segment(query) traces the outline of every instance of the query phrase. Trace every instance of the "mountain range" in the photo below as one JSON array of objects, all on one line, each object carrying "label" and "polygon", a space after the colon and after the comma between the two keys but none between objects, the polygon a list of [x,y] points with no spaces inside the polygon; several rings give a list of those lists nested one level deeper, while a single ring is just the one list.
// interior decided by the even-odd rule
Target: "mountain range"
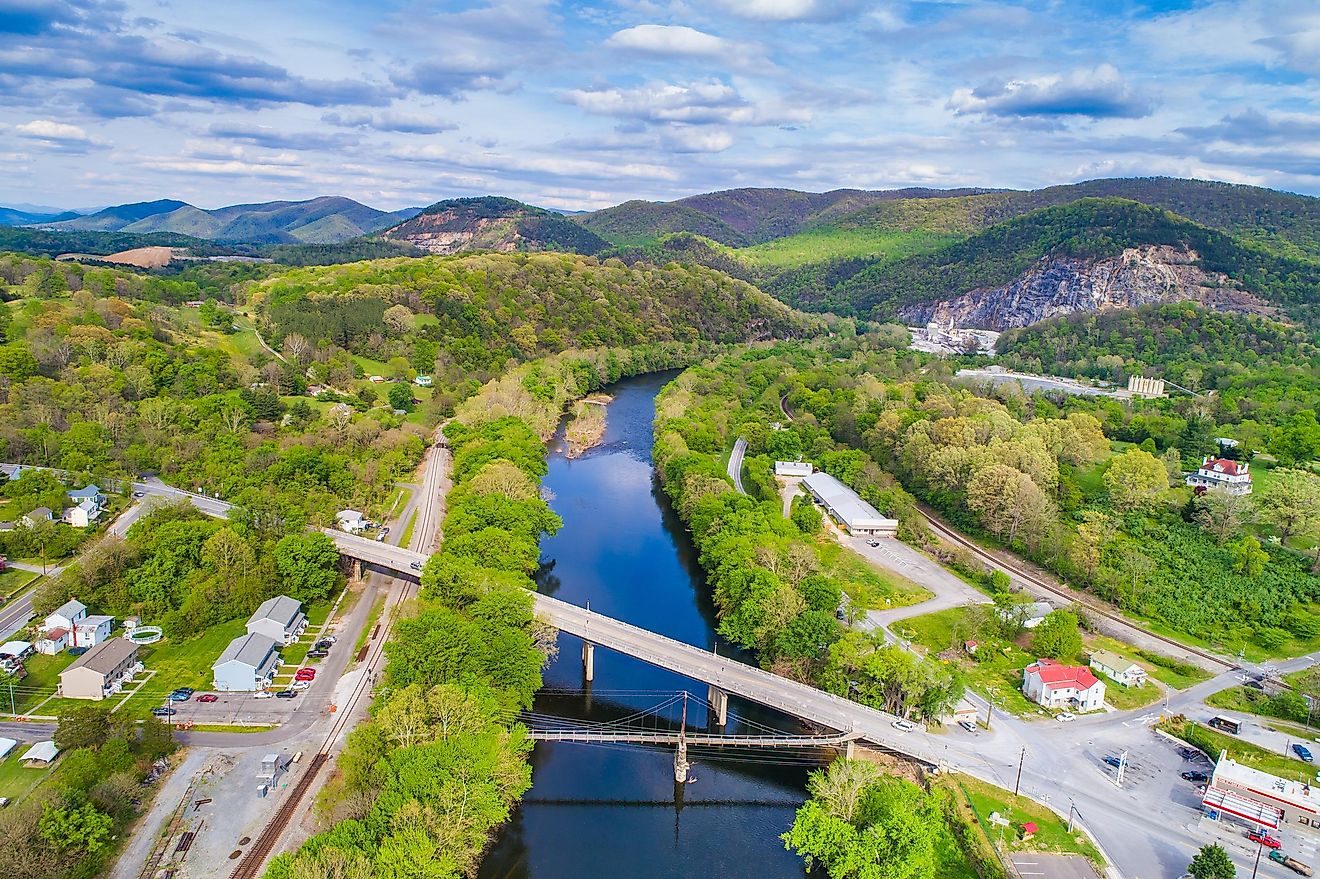
[{"label": "mountain range", "polygon": [[[386,213],[340,196],[203,210],[171,199],[115,206],[74,218],[45,218],[37,226],[48,236],[79,234],[77,251],[109,253],[88,237],[115,235],[121,246],[200,243],[216,246],[316,245],[317,253],[298,252],[297,260],[326,262],[422,253],[445,255],[474,251],[563,251],[635,262],[699,264],[749,282],[796,307],[880,320],[936,321],[998,329],[1022,326],[1056,314],[1194,298],[1221,309],[1249,311],[1320,322],[1320,199],[1255,187],[1175,178],[1099,179],[1029,191],[984,188],[802,191],[770,188],[729,189],[666,202],[629,201],[597,211],[565,215],[498,196],[444,200],[426,207]],[[32,218],[27,212],[3,209],[0,223]],[[0,239],[23,239],[36,231],[0,230]],[[52,241],[15,243],[49,252]]]}]

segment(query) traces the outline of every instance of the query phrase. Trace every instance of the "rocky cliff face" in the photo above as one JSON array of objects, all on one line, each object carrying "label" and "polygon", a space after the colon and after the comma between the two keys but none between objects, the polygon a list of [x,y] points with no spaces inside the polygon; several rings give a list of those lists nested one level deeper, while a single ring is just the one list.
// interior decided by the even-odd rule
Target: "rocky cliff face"
[{"label": "rocky cliff face", "polygon": [[949,299],[905,308],[899,312],[906,322],[917,325],[933,322],[961,327],[1003,331],[1072,312],[1134,307],[1155,302],[1192,299],[1221,310],[1271,315],[1275,310],[1260,298],[1235,288],[1233,282],[1222,274],[1209,273],[1196,266],[1196,252],[1168,246],[1130,247],[1117,257],[1093,260],[1048,255],[1012,283],[1002,287],[977,289]]},{"label": "rocky cliff face", "polygon": [[561,216],[505,198],[486,197],[467,199],[455,199],[433,205],[409,220],[390,229],[385,235],[389,239],[409,243],[430,253],[444,255],[477,250],[490,250],[503,252],[555,250],[594,254],[608,246],[602,238]]}]

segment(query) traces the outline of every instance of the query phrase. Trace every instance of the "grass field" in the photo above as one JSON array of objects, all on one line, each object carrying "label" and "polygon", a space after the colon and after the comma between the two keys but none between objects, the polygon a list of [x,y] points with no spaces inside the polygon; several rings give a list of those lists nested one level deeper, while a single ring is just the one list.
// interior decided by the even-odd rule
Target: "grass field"
[{"label": "grass field", "polygon": [[28,767],[21,764],[18,757],[27,750],[28,744],[18,744],[9,756],[0,761],[0,796],[16,799],[36,787],[52,771],[52,767]]},{"label": "grass field", "polygon": [[32,572],[11,568],[0,573],[0,600],[6,600],[20,593],[41,574]]},{"label": "grass field", "polygon": [[[1011,793],[969,776],[955,774],[937,778],[933,783],[949,787],[959,799],[971,806],[979,823],[992,838],[999,838],[999,829],[989,826],[989,815],[995,811],[1010,821],[1011,826],[1003,829],[1002,846],[1010,851],[1050,852],[1081,855],[1103,865],[1103,858],[1093,844],[1080,832],[1068,833],[1066,821],[1053,811],[1022,796],[1016,796]],[[1026,821],[1037,824],[1037,831],[1029,841],[1022,838],[1021,827]]]},{"label": "grass field", "polygon": [[414,509],[409,518],[400,537],[398,545],[405,547],[409,545],[415,526],[418,516],[419,510]]},{"label": "grass field", "polygon": [[909,606],[929,599],[933,594],[913,581],[895,573],[872,566],[855,553],[832,540],[822,539],[815,542],[825,573],[839,580],[854,605],[867,609],[880,609]]},{"label": "grass field", "polygon": [[[59,683],[59,673],[69,666],[76,658],[66,651],[53,656],[37,654],[30,657],[23,662],[29,674],[14,685],[14,697],[13,706],[19,714],[30,711],[41,702],[53,695]],[[9,711],[11,706],[7,690],[0,687],[0,710]]]},{"label": "grass field", "polygon": [[962,236],[937,234],[923,231],[902,232],[862,228],[851,229],[824,228],[804,232],[732,252],[757,267],[789,268],[846,257],[881,258],[891,260],[933,251],[959,240]]}]

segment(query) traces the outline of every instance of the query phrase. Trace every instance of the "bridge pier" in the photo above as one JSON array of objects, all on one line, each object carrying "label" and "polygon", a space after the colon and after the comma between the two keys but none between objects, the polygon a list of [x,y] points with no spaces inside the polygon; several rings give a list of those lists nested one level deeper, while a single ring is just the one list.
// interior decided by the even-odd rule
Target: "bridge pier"
[{"label": "bridge pier", "polygon": [[707,724],[713,719],[719,727],[727,726],[728,718],[728,693],[710,684],[708,690],[708,700],[710,707],[710,716]]},{"label": "bridge pier", "polygon": [[584,640],[582,648],[582,657],[584,678],[587,683],[593,682],[594,678],[594,655],[595,645],[590,642]]},{"label": "bridge pier", "polygon": [[850,760],[854,759],[856,752],[856,743],[854,740],[850,740],[846,743],[844,757],[845,759]]},{"label": "bridge pier", "polygon": [[688,773],[690,765],[687,759],[687,754],[686,741],[680,736],[675,756],[674,767],[674,776],[676,784],[685,785],[688,780]]}]

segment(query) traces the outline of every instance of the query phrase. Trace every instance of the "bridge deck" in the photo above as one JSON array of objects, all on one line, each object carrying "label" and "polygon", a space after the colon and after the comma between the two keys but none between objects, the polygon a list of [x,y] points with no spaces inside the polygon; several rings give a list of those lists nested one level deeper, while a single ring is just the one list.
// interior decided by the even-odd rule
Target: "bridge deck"
[{"label": "bridge deck", "polygon": [[[860,738],[859,734],[850,732],[841,734],[818,736],[771,735],[755,736],[696,734],[689,733],[684,737],[688,746],[711,746],[768,748],[783,747],[826,748],[844,744]],[[591,743],[622,743],[678,745],[679,733],[644,730],[585,730],[563,729],[534,729],[529,731],[529,737],[536,741]]]}]

